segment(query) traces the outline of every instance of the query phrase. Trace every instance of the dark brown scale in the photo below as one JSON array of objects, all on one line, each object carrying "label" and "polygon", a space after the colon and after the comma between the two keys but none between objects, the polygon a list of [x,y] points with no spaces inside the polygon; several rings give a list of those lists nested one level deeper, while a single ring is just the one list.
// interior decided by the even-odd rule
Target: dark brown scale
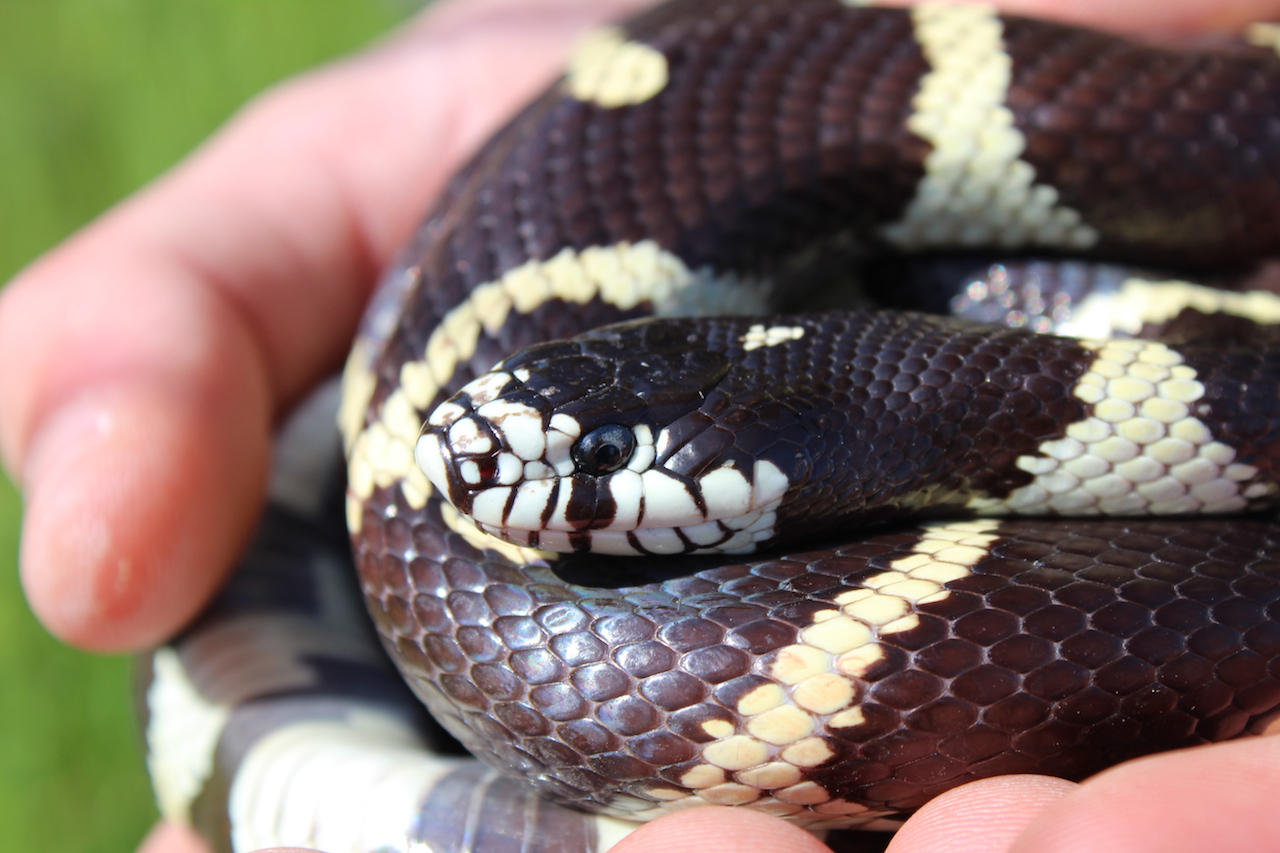
[{"label": "dark brown scale", "polygon": [[1240,450],[1238,461],[1258,468],[1264,478],[1272,477],[1280,463],[1277,453],[1280,448],[1280,355],[1275,351],[1276,329],[1248,321],[1228,324],[1228,329],[1216,322],[1205,323],[1207,343],[1186,334],[1181,327],[1185,320],[1176,319],[1172,324],[1179,337],[1190,338],[1177,347],[1206,389],[1205,397],[1196,403],[1198,416],[1213,426],[1215,433]]},{"label": "dark brown scale", "polygon": [[[749,472],[754,460],[773,461],[794,484],[781,509],[785,528],[798,538],[838,525],[910,514],[954,514],[965,496],[1002,496],[1031,478],[1011,465],[1013,456],[1037,452],[1040,443],[1063,436],[1065,425],[1083,417],[1085,408],[1067,394],[1090,357],[1076,342],[1007,330],[988,330],[907,314],[841,314],[779,317],[769,322],[805,329],[799,340],[745,350],[741,342],[755,320],[690,320],[612,329],[578,339],[565,363],[573,363],[577,352],[638,352],[637,360],[649,366],[662,357],[659,341],[697,341],[697,350],[724,354],[733,368],[708,391],[673,367],[670,387],[689,390],[683,405],[691,410],[670,422],[645,416],[643,405],[626,407],[655,428],[669,430],[668,451],[657,462],[678,475],[693,477],[727,464]],[[589,425],[619,418],[612,390],[592,406],[593,395],[560,408]],[[570,387],[573,380],[552,361],[537,364],[523,357],[513,362],[534,372],[529,390]],[[1043,398],[1051,387],[1058,391],[1052,416]],[[625,360],[617,369],[628,374]]]},{"label": "dark brown scale", "polygon": [[[1068,533],[1060,524],[1027,521],[1002,525],[1000,543],[938,605],[921,605],[921,627],[878,637],[890,654],[867,674],[861,726],[831,730],[826,740],[836,755],[811,775],[833,791],[878,806],[910,810],[946,788],[996,772],[1041,772],[1080,778],[1119,761],[1154,751],[1235,736],[1280,702],[1280,563],[1263,556],[1280,546],[1273,527],[1252,521],[1087,522]],[[455,676],[442,682],[477,685],[453,696],[445,723],[469,747],[483,752],[474,732],[500,731],[499,753],[542,767],[529,775],[558,782],[540,784],[556,798],[601,806],[615,787],[600,774],[571,771],[581,754],[600,767],[627,768],[618,788],[641,791],[628,777],[679,779],[709,719],[733,720],[729,707],[764,681],[744,649],[761,656],[795,641],[797,629],[832,596],[908,552],[915,535],[897,533],[838,549],[821,561],[803,553],[747,563],[744,569],[710,569],[662,583],[615,590],[559,585],[548,567],[495,571],[472,577],[465,589],[421,588],[419,594],[508,603],[505,617],[460,611],[500,625],[517,603],[526,615],[509,624],[537,623],[550,634],[543,652],[526,648],[535,638],[527,628],[501,630],[521,683],[491,673],[491,640],[474,647],[459,628],[451,653],[437,652],[418,677],[440,679],[443,663]],[[1076,553],[1087,539],[1098,557],[1080,558]],[[1228,573],[1214,552],[1232,554]],[[570,611],[557,600],[574,597]]]},{"label": "dark brown scale", "polygon": [[[1005,25],[1004,44],[1013,61],[1013,77],[1007,101],[1029,142],[1024,158],[1034,166],[1040,178],[1061,191],[1064,203],[1087,212],[1086,221],[1107,233],[1116,257],[1209,269],[1248,265],[1251,258],[1276,252],[1276,234],[1264,221],[1280,202],[1280,171],[1272,153],[1280,143],[1275,60],[1264,51],[1240,51],[1229,60],[1220,54],[1174,56],[1159,49],[1076,30],[1051,32],[1036,22],[1012,19]],[[1223,188],[1216,192],[1203,191],[1210,184]]]},{"label": "dark brown scale", "polygon": [[[546,260],[561,251],[651,238],[691,266],[772,275],[788,298],[820,275],[883,249],[875,229],[900,218],[922,178],[929,145],[906,128],[925,63],[905,11],[849,8],[833,0],[683,0],[646,13],[627,32],[668,56],[671,83],[644,105],[608,110],[574,101],[556,87],[489,142],[453,184],[406,256],[403,282],[381,298],[405,303],[387,333],[368,323],[379,381],[369,418],[398,386],[403,362],[419,359],[433,330],[473,289],[530,260]],[[864,723],[818,733],[834,755],[806,774],[836,796],[904,812],[965,781],[1001,773],[1046,772],[1077,779],[1136,755],[1240,735],[1280,705],[1280,571],[1277,530],[1267,521],[1007,523],[990,554],[941,601],[918,607],[919,627],[878,637],[886,652],[859,684]],[[648,802],[653,778],[678,788],[718,723],[739,724],[734,704],[768,678],[768,655],[787,644],[838,596],[911,552],[917,532],[881,533],[822,552],[766,555],[739,566],[615,566],[566,559],[553,566],[517,567],[497,552],[481,552],[443,524],[437,502],[416,509],[396,490],[379,490],[364,504],[355,557],[374,623],[410,684],[449,731],[480,756],[559,801],[605,810],[619,791]],[[1242,265],[1279,249],[1280,169],[1280,61],[1260,49],[1231,56],[1178,56],[1055,25],[1005,20],[1015,77],[1008,98],[1036,175],[1102,234],[1102,257]],[[914,467],[967,466],[978,488],[1001,495],[1024,482],[1011,462],[1045,432],[1068,422],[1078,404],[1064,397],[1084,362],[1039,346],[973,338],[928,348],[907,341],[893,357],[855,351],[831,381],[833,394],[860,410],[871,451],[833,448],[832,470],[870,463],[889,490]],[[599,302],[569,306],[553,301],[484,338],[442,392],[441,400],[499,360],[533,343],[625,318]],[[1241,434],[1270,436],[1277,399],[1272,380],[1240,382],[1250,367],[1230,360],[1210,369],[1211,406],[1231,411]],[[964,462],[956,463],[900,425],[926,408],[955,430]],[[732,415],[745,444],[758,443],[759,411]]]}]

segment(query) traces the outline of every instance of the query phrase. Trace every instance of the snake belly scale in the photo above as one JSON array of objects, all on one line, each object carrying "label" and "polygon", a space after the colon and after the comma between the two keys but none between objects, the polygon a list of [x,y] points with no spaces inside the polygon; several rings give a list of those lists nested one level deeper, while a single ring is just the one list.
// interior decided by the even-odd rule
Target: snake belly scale
[{"label": "snake belly scale", "polygon": [[[787,305],[811,284],[888,254],[958,249],[1081,255],[1105,261],[1238,269],[1280,252],[1280,57],[1263,45],[1178,53],[969,5],[884,9],[831,0],[677,0],[584,40],[563,79],[486,144],[454,181],[372,303],[344,375],[340,419],[348,463],[345,505],[359,581],[380,640],[415,693],[451,735],[503,775],[464,771],[506,790],[515,776],[549,800],[635,821],[704,803],[750,805],[818,829],[881,825],[966,780],[1031,771],[1079,779],[1131,756],[1247,734],[1280,704],[1280,530],[1273,524],[1278,364],[1268,348],[1202,362],[1180,322],[1219,310],[1248,311],[1247,332],[1270,342],[1280,300],[1126,279],[1113,295],[1160,292],[1147,326],[1167,331],[1164,341],[1061,341],[1061,352],[1008,389],[1034,392],[1056,382],[1067,396],[993,423],[981,449],[1011,465],[966,502],[991,516],[871,530],[845,542],[797,545],[709,565],[667,561],[614,569],[490,537],[443,499],[413,457],[424,421],[464,387],[484,396],[486,371],[521,348],[647,314],[749,313]],[[385,812],[411,816],[406,825],[369,827],[347,849],[472,849],[533,849],[530,796],[497,810],[526,815],[519,841],[486,838],[475,809],[457,830],[439,793],[454,769],[419,773]],[[1013,374],[977,346],[949,361],[955,387],[1003,387]],[[234,789],[253,752],[244,744],[213,787],[231,794],[230,836],[253,798]],[[283,691],[296,703],[371,656],[328,650],[343,662]],[[1246,518],[1039,518],[1094,508],[1136,515],[1262,510]],[[799,325],[761,321],[744,335],[754,350],[786,345]],[[272,692],[230,687],[211,739],[246,700]],[[1071,319],[1089,317],[1104,286],[1056,307]],[[173,807],[179,812],[218,799],[192,781]],[[1037,423],[1036,437],[1001,454],[1020,417]],[[339,609],[327,580],[310,595],[319,609]],[[894,370],[929,384],[909,353]],[[263,833],[232,845],[307,841]],[[875,459],[901,452],[888,428]],[[582,830],[590,849],[616,829]],[[330,702],[323,724],[353,717]],[[177,646],[188,668],[197,652]]]}]

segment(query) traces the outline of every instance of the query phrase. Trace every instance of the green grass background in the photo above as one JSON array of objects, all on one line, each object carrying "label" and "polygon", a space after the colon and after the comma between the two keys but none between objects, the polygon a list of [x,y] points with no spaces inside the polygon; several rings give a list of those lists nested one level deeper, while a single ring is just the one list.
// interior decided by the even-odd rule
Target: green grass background
[{"label": "green grass background", "polygon": [[[175,162],[232,113],[246,99],[277,79],[368,42],[408,14],[413,4],[400,0],[0,0],[0,281],[4,281],[40,253]],[[38,626],[23,601],[16,576],[21,503],[10,485],[0,479],[0,852],[105,853],[132,850],[155,818],[133,725],[129,660],[97,658],[62,647]]]}]

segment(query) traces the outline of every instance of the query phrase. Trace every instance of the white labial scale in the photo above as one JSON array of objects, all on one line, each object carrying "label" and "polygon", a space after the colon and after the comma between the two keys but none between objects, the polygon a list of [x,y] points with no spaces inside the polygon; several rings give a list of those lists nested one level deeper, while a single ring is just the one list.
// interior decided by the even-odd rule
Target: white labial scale
[{"label": "white labial scale", "polygon": [[719,522],[709,521],[697,525],[680,528],[683,535],[693,543],[701,548],[706,548],[716,545],[726,539],[727,531]]},{"label": "white labial scale", "polygon": [[364,853],[378,849],[410,850],[408,835],[428,790],[461,761],[431,756],[413,728],[400,718],[372,709],[351,711],[344,720],[285,725],[256,743],[247,754],[231,788],[229,804],[233,847],[238,853],[276,846],[308,846],[334,853]]},{"label": "white labial scale", "polygon": [[757,546],[775,537],[776,533],[777,521],[776,512],[771,511],[762,514],[758,519],[742,531],[742,534],[750,537],[753,546]]},{"label": "white labial scale", "polygon": [[726,465],[708,472],[699,479],[699,485],[707,511],[707,519],[723,519],[735,517],[745,514],[750,509],[753,491],[745,476],[735,468]]},{"label": "white labial scale", "polygon": [[472,500],[471,515],[478,523],[493,529],[501,529],[505,523],[506,505],[512,494],[512,489],[508,487],[492,487],[478,492]]},{"label": "white labial scale", "polygon": [[506,519],[506,525],[512,529],[523,530],[537,530],[541,528],[543,518],[546,513],[556,485],[555,481],[544,479],[522,481],[516,488],[515,498]]},{"label": "white labial scale", "polygon": [[659,470],[649,470],[640,475],[644,496],[644,512],[641,520],[642,530],[662,527],[675,527],[698,522],[703,517],[685,483]]},{"label": "white labial scale", "polygon": [[731,555],[753,553],[756,549],[756,540],[751,534],[739,530],[717,546],[715,550],[720,553]]},{"label": "white labial scale", "polygon": [[647,553],[662,555],[683,553],[685,546],[674,529],[666,528],[643,528],[634,531],[633,535]]},{"label": "white labial scale", "polygon": [[753,483],[752,506],[756,508],[764,507],[775,508],[786,492],[790,485],[790,481],[780,468],[766,460],[757,460],[753,467]]},{"label": "white labial scale", "polygon": [[641,508],[645,501],[645,488],[641,475],[629,470],[624,470],[615,473],[609,480],[609,488],[616,507],[614,520],[603,529],[614,531],[624,531],[633,529],[639,524]]},{"label": "white labial scale", "polygon": [[490,550],[500,554],[518,565],[524,565],[553,558],[554,554],[533,548],[512,544],[483,529],[471,519],[459,513],[453,505],[444,501],[440,508],[442,520],[448,528],[462,536],[475,547],[482,550]]},{"label": "white labial scale", "polygon": [[568,508],[573,492],[571,481],[561,480],[561,487],[558,491],[555,504],[547,526],[551,529],[567,529]]},{"label": "white labial scale", "polygon": [[[570,553],[573,549],[567,532],[554,530],[542,530],[536,534],[537,546],[548,551],[562,553]],[[633,549],[624,553],[635,553]]]},{"label": "white labial scale", "polygon": [[720,523],[730,530],[735,531],[744,531],[755,524],[763,514],[763,510],[749,510],[749,511],[721,520]]},{"label": "white labial scale", "polygon": [[[745,283],[734,277],[718,277],[710,269],[691,270],[678,258],[651,240],[575,250],[567,248],[546,261],[530,261],[505,273],[500,279],[475,286],[466,301],[453,308],[432,332],[419,358],[401,365],[400,385],[367,425],[363,413],[376,387],[371,362],[380,345],[369,342],[355,350],[344,380],[342,421],[348,448],[349,491],[346,510],[351,531],[359,532],[362,522],[361,507],[377,487],[400,487],[409,506],[424,507],[432,488],[413,463],[421,423],[403,416],[406,411],[422,412],[454,376],[458,365],[472,358],[482,335],[497,335],[513,309],[525,314],[555,298],[579,305],[596,298],[628,311],[643,301],[652,301],[657,314],[669,316],[691,313],[695,306],[743,310],[764,310],[763,282]],[[432,426],[446,426],[466,411],[447,403],[427,417]]]}]

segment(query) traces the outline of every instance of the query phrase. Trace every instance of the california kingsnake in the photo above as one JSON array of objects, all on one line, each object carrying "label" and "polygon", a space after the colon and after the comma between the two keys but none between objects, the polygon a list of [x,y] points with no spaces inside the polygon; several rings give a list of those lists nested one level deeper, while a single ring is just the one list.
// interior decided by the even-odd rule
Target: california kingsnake
[{"label": "california kingsnake", "polygon": [[[1280,532],[1267,520],[957,521],[871,534],[828,551],[774,553],[708,568],[672,563],[603,575],[486,537],[437,498],[412,456],[423,422],[437,405],[518,348],[640,313],[760,308],[891,252],[994,248],[1203,268],[1243,268],[1280,250],[1280,58],[1262,45],[1180,54],[970,6],[879,9],[831,0],[683,0],[591,36],[574,55],[567,77],[488,143],[455,181],[371,306],[345,375],[341,419],[349,462],[346,506],[360,580],[382,642],[436,718],[469,749],[557,800],[637,820],[703,802],[755,805],[818,828],[876,823],[969,779],[1016,771],[1079,777],[1138,754],[1242,734],[1280,703]],[[313,461],[301,487],[280,480],[281,502],[242,576],[200,627],[155,657],[149,737],[154,774],[167,815],[206,822],[238,849],[288,843],[334,849],[404,849],[427,837],[434,849],[499,849],[486,808],[545,824],[562,850],[571,824],[585,848],[610,835],[553,808],[479,800],[459,826],[471,764],[432,770],[407,750],[417,736],[341,594],[340,545],[321,534],[324,464]],[[1194,493],[1201,505],[1256,502],[1273,492],[1274,355],[1249,354],[1263,378],[1243,381],[1230,355],[1211,377],[1177,342],[1197,313],[1232,311],[1275,322],[1280,300],[1171,285],[1163,288],[1088,266],[1081,292],[1044,305],[1033,265],[1006,267],[961,295],[970,313],[1032,324],[1090,318],[1099,299],[1158,292],[1172,344],[1079,344],[1070,406],[1085,416],[1040,446],[1016,451],[1016,479],[989,489],[992,501],[1073,470],[1154,457],[1163,501]],[[271,787],[289,765],[309,768],[288,790],[315,794],[304,806]],[[201,707],[201,726],[166,724],[173,702]],[[1230,423],[1253,440],[1247,451],[1208,422]],[[998,387],[1007,379],[996,360],[975,381]],[[992,426],[993,440],[1018,426],[1016,411]],[[1263,333],[1247,320],[1219,337]],[[217,746],[217,762],[186,755]],[[1145,325],[1134,310],[1118,324]]]}]

